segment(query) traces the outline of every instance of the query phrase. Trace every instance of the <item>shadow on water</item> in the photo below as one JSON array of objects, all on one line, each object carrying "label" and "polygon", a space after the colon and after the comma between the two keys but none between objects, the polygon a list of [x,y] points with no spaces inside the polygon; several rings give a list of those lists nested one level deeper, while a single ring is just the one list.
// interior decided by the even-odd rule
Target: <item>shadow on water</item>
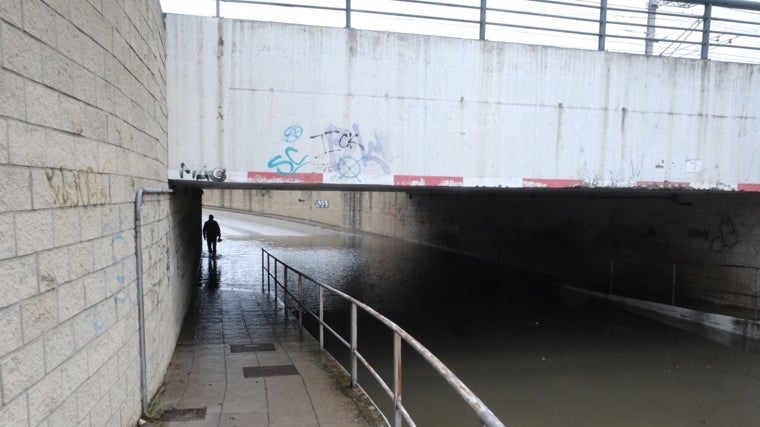
[{"label": "shadow on water", "polygon": [[205,286],[211,289],[216,289],[221,286],[222,278],[222,272],[218,262],[217,257],[207,256],[206,259],[206,266],[201,268],[200,275],[199,285]]},{"label": "shadow on water", "polygon": [[[719,343],[704,334],[669,325],[582,294],[551,285],[553,279],[435,249],[375,236],[354,236],[344,234],[232,241],[228,239],[221,259],[206,264],[206,286],[239,287],[258,279],[261,244],[274,255],[321,282],[335,287],[370,305],[406,330],[437,356],[509,426],[695,426],[700,425],[753,426],[760,417],[760,359],[755,344],[730,340]],[[408,346],[403,346],[403,401],[419,426],[478,426],[478,421],[449,385],[441,380]],[[360,313],[358,349],[392,387],[392,336],[378,322]],[[335,297],[326,303],[328,324],[348,337],[348,306]],[[359,381],[392,421],[390,401],[365,370],[359,369]],[[327,347],[344,366],[348,367],[348,350],[335,339],[327,338]],[[306,291],[309,307],[316,311],[316,291]],[[307,329],[317,337],[315,323],[307,318]]]}]

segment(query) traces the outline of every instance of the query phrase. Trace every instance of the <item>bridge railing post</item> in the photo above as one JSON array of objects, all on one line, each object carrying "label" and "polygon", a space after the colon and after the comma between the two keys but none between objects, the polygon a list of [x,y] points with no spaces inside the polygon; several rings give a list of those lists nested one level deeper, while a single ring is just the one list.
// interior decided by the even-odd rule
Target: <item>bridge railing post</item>
[{"label": "bridge railing post", "polygon": [[711,20],[712,4],[708,2],[704,6],[704,14],[703,21],[701,55],[701,59],[704,60],[708,59],[709,55],[709,42],[710,34]]},{"label": "bridge railing post", "polygon": [[346,20],[345,25],[346,30],[351,28],[351,2],[350,0],[346,0],[345,15]]},{"label": "bridge railing post", "polygon": [[485,40],[486,36],[487,12],[487,0],[481,0],[480,11],[479,34],[479,40]]},{"label": "bridge railing post", "polygon": [[599,22],[598,45],[598,51],[605,51],[606,34],[607,12],[607,0],[600,0],[600,13]]},{"label": "bridge railing post", "polygon": [[758,304],[760,300],[760,269],[756,268],[755,271],[755,287],[753,320],[760,320],[758,317]]}]

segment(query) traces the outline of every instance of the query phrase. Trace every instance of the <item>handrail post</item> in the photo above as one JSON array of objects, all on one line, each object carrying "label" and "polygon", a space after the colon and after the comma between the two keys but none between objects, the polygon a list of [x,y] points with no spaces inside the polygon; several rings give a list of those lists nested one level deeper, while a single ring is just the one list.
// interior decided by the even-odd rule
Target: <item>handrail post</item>
[{"label": "handrail post", "polygon": [[607,12],[607,0],[601,0],[600,3],[599,33],[598,34],[598,51],[605,51],[606,34]]},{"label": "handrail post", "polygon": [[759,320],[758,317],[758,300],[760,297],[760,281],[759,283],[760,275],[760,269],[756,268],[755,290],[754,305],[754,316],[753,320]]},{"label": "handrail post", "polygon": [[298,306],[299,328],[299,334],[303,333],[302,332],[303,326],[303,275],[299,273],[298,278]]},{"label": "handrail post", "polygon": [[703,23],[702,38],[701,59],[704,60],[708,59],[709,53],[709,42],[711,22],[711,16],[712,4],[708,2],[704,6],[704,14]]},{"label": "handrail post", "polygon": [[287,296],[288,298],[288,266],[284,264],[283,265],[284,272],[283,291],[283,298],[284,314],[286,319],[288,319]]},{"label": "handrail post", "polygon": [[351,372],[351,383],[352,387],[357,385],[357,358],[356,354],[357,350],[357,308],[356,303],[352,302],[351,303],[351,348],[350,366]]},{"label": "handrail post", "polygon": [[676,285],[677,278],[676,275],[676,263],[673,263],[672,282],[672,290],[671,301],[671,305],[675,306]]},{"label": "handrail post", "polygon": [[655,37],[656,27],[656,18],[657,10],[659,6],[659,0],[648,0],[647,26],[646,30],[645,47],[645,56],[651,56],[653,52],[654,41]]},{"label": "handrail post", "polygon": [[[278,270],[277,268],[278,260],[276,257],[274,260],[275,267],[274,265],[274,278],[275,284],[274,288],[275,294],[275,308],[278,301]],[[271,273],[270,271],[269,277],[271,278]]]},{"label": "handrail post", "polygon": [[610,257],[610,277],[609,290],[609,294],[612,295],[614,291],[614,258]]},{"label": "handrail post", "polygon": [[261,291],[263,294],[264,290],[264,261],[265,257],[264,250],[262,247],[261,254]]},{"label": "handrail post", "polygon": [[345,17],[346,18],[345,23],[345,28],[350,30],[351,26],[351,2],[350,0],[346,0]]},{"label": "handrail post", "polygon": [[320,350],[324,350],[324,288],[321,286],[319,286],[319,334]]},{"label": "handrail post", "polygon": [[485,40],[486,33],[487,11],[487,0],[481,0],[480,10],[479,35],[479,40]]},{"label": "handrail post", "polygon": [[400,408],[402,397],[402,370],[401,347],[401,337],[398,332],[394,332],[394,353],[393,358],[394,380],[394,391],[395,427],[402,427],[402,413]]}]

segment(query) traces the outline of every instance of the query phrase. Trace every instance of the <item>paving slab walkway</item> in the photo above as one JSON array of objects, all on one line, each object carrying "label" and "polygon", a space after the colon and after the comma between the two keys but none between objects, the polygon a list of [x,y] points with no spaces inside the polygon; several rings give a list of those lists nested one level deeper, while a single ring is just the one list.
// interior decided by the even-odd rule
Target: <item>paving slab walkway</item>
[{"label": "paving slab walkway", "polygon": [[318,342],[305,331],[301,334],[294,316],[286,318],[281,306],[255,286],[251,289],[241,289],[203,280],[194,290],[175,352],[162,386],[151,403],[151,412],[156,418],[148,426],[213,427],[217,426],[232,427],[280,426],[285,427],[318,426],[386,426],[385,422],[377,410],[360,390],[351,387],[348,375],[330,355],[320,351]]}]

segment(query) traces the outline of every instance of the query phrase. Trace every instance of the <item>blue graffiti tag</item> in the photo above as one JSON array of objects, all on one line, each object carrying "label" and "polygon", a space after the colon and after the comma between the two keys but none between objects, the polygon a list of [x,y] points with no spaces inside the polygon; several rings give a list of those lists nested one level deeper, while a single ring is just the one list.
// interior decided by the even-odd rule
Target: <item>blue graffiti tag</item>
[{"label": "blue graffiti tag", "polygon": [[[309,157],[305,156],[297,161],[292,158],[292,153],[296,153],[299,151],[294,147],[287,147],[285,150],[285,160],[282,155],[277,155],[270,159],[266,165],[270,168],[276,168],[277,172],[283,175],[290,175],[295,173],[299,169],[309,163],[304,161]],[[287,166],[289,169],[282,169],[281,166]]]},{"label": "blue graffiti tag", "polygon": [[286,142],[291,143],[297,141],[303,134],[303,127],[296,125],[292,125],[286,129],[283,133],[283,138]]},{"label": "blue graffiti tag", "polygon": [[338,163],[336,168],[338,172],[342,178],[348,178],[355,179],[359,180],[359,175],[361,174],[362,166],[360,161],[350,156],[344,156],[338,160]]},{"label": "blue graffiti tag", "polygon": [[97,334],[98,333],[102,332],[105,328],[105,324],[101,319],[98,313],[99,305],[95,305],[92,314],[92,325]]},{"label": "blue graffiti tag", "polygon": [[[120,232],[112,237],[111,247],[112,251],[112,260],[115,265],[118,261],[115,251],[116,242],[124,241],[123,235]],[[120,285],[120,289],[124,285],[125,279],[124,274],[118,274],[116,278]]]}]

